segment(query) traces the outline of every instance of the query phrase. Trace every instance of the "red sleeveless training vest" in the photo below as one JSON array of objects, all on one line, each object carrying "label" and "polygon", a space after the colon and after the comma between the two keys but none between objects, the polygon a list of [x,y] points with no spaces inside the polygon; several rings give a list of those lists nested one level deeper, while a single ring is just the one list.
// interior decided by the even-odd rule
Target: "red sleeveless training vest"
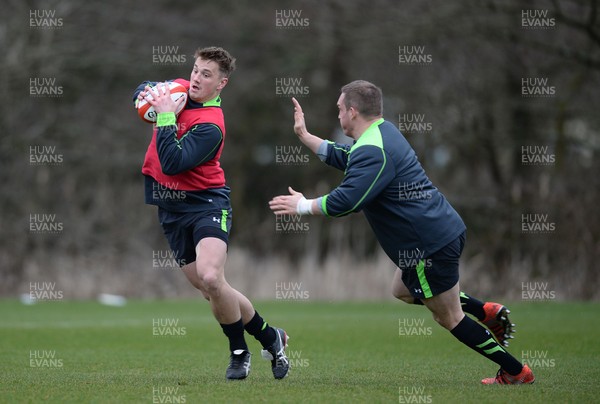
[{"label": "red sleeveless training vest", "polygon": [[[195,191],[213,188],[225,187],[225,177],[219,161],[223,149],[225,138],[225,127],[222,109],[218,106],[209,106],[198,108],[189,108],[187,104],[185,108],[177,118],[177,138],[179,139],[195,125],[206,123],[217,125],[222,132],[223,138],[214,158],[187,171],[171,176],[163,174],[157,151],[156,138],[157,130],[154,126],[152,138],[147,150],[142,170],[143,174],[151,176],[160,184],[166,186],[177,184],[177,190]],[[183,85],[189,90],[190,82],[183,79],[173,80]]]}]

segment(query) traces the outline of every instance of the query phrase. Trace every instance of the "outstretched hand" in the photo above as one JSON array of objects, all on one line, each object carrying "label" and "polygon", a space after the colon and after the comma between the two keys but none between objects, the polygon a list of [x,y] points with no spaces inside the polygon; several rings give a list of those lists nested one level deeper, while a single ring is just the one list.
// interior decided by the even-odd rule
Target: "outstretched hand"
[{"label": "outstretched hand", "polygon": [[294,107],[294,131],[298,137],[301,142],[310,149],[313,153],[317,153],[319,147],[324,140],[309,133],[307,129],[302,108],[298,101],[293,97],[292,100]]},{"label": "outstretched hand", "polygon": [[300,137],[308,133],[305,122],[304,115],[302,108],[298,101],[294,98],[291,99],[294,105],[294,132]]},{"label": "outstretched hand", "polygon": [[273,213],[277,215],[290,214],[288,215],[297,214],[297,208],[298,202],[303,196],[303,194],[294,190],[290,187],[287,188],[291,195],[282,195],[274,197],[269,203],[269,206]]}]

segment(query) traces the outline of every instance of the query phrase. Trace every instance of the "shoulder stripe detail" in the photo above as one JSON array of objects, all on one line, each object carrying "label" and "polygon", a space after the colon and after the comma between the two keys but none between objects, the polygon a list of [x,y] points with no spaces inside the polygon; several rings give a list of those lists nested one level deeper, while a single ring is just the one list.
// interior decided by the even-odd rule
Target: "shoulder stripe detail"
[{"label": "shoulder stripe detail", "polygon": [[349,154],[349,151],[346,149],[342,147],[336,146],[335,142],[330,141],[326,141],[336,150],[338,150],[344,152],[344,153]]}]

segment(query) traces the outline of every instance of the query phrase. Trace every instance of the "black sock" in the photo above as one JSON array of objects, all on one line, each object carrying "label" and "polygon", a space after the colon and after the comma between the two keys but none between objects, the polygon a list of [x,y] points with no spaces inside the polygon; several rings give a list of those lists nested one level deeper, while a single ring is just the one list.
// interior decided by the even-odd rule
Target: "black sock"
[{"label": "black sock", "polygon": [[422,300],[418,298],[414,298],[413,304],[418,305],[424,305],[424,304]]},{"label": "black sock", "polygon": [[235,351],[240,349],[248,351],[248,347],[245,341],[244,336],[244,326],[241,318],[237,322],[230,324],[220,324],[223,330],[224,334],[228,337],[229,341],[229,348],[231,352]]},{"label": "black sock", "polygon": [[460,300],[463,311],[467,313],[471,314],[476,317],[481,322],[485,317],[485,313],[483,307],[484,303],[470,296],[463,292],[460,292]]},{"label": "black sock", "polygon": [[255,310],[255,314],[251,320],[244,327],[249,334],[255,337],[256,341],[257,339],[265,349],[273,344],[275,340],[276,336],[275,330],[267,324],[261,316]]},{"label": "black sock", "polygon": [[523,367],[521,363],[511,355],[504,350],[495,340],[488,330],[466,315],[461,321],[451,332],[458,340],[487,358],[497,363],[500,367],[511,375],[516,375],[520,373]]}]

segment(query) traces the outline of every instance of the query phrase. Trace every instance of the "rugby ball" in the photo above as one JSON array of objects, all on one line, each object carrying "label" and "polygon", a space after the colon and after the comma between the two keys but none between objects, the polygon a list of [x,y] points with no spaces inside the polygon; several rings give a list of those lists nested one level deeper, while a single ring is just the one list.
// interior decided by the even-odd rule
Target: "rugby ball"
[{"label": "rugby ball", "polygon": [[[178,101],[182,97],[184,97],[184,101],[180,104],[175,113],[177,115],[184,109],[187,99],[188,94],[186,88],[182,84],[175,82],[169,82],[168,85],[170,90],[171,98],[174,102]],[[141,119],[149,123],[156,123],[157,115],[153,106],[145,99],[139,101],[137,105],[137,112]],[[161,92],[163,83],[156,83],[158,84],[150,89],[149,96],[151,98],[153,93],[157,95],[157,85]]]}]

